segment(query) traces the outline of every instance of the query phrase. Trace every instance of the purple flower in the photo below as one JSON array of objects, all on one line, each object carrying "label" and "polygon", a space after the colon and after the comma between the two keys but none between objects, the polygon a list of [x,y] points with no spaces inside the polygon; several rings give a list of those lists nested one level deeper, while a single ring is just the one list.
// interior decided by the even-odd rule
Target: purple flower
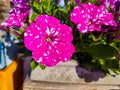
[{"label": "purple flower", "polygon": [[26,5],[26,2],[27,4],[29,0],[13,0],[13,2],[15,5],[9,13],[10,15],[8,19],[0,25],[7,27],[7,28],[11,28],[9,27],[13,26],[21,27],[25,24],[23,24],[26,20],[26,19],[29,14],[30,6]]},{"label": "purple flower", "polygon": [[[14,7],[9,13],[11,16],[12,14],[18,16],[22,14],[24,15],[24,17],[28,16],[29,14],[30,7],[28,6],[24,7],[25,8]],[[22,16],[21,18],[23,18]]]},{"label": "purple flower", "polygon": [[41,15],[36,18],[35,22],[31,23],[27,29],[24,35],[24,43],[27,49],[31,50],[32,52],[33,59],[37,62],[40,63],[45,66],[55,66],[58,62],[63,61],[61,62],[65,62],[69,60],[70,60],[71,57],[75,50],[75,49],[71,42],[72,42],[73,38],[72,33],[72,29],[66,25],[64,24],[60,24],[60,21],[56,18],[52,16],[45,15]]},{"label": "purple flower", "polygon": [[[74,1],[78,6],[80,4],[80,0],[74,0]],[[68,0],[69,2],[71,1],[69,0]]]},{"label": "purple flower", "polygon": [[116,11],[120,11],[120,0],[116,2],[115,1]]},{"label": "purple flower", "polygon": [[30,0],[12,0],[12,2],[14,5],[19,4],[24,5],[28,5],[29,1]]},{"label": "purple flower", "polygon": [[77,23],[77,27],[78,29],[81,33],[85,33],[93,31],[101,31],[101,25],[105,25],[116,26],[116,22],[114,20],[113,14],[108,12],[107,11],[104,5],[96,6],[92,4],[82,4],[79,6],[77,6],[72,10],[71,15],[71,21],[73,21],[76,25]]},{"label": "purple flower", "polygon": [[26,20],[26,19],[29,14],[29,9],[22,8],[18,8],[16,7],[11,10],[9,18],[4,22],[0,25],[7,27],[8,28],[10,28],[11,26],[15,26],[19,27],[23,26],[23,24]]},{"label": "purple flower", "polygon": [[107,8],[108,7],[110,6],[113,10],[115,7],[115,3],[119,1],[120,3],[120,0],[100,0],[100,4],[104,4]]}]

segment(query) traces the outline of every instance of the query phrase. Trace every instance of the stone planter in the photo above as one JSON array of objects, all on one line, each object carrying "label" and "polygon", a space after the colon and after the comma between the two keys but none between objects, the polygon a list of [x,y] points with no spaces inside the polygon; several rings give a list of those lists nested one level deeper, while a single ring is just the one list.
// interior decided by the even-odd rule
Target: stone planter
[{"label": "stone planter", "polygon": [[105,77],[104,78],[104,74],[99,72],[92,72],[92,74],[84,70],[84,68],[78,67],[76,61],[72,60],[70,61],[65,63],[61,63],[59,64],[55,67],[49,67],[44,70],[42,70],[38,67],[33,71],[31,73],[30,79],[26,80],[24,84],[24,90],[115,90],[120,90],[120,85],[119,80],[120,82],[120,76],[112,77],[113,76]]},{"label": "stone planter", "polygon": [[22,60],[13,60],[13,62],[4,69],[2,70],[0,70],[0,90],[18,90],[19,89],[19,85],[22,84],[23,78],[23,64]]}]

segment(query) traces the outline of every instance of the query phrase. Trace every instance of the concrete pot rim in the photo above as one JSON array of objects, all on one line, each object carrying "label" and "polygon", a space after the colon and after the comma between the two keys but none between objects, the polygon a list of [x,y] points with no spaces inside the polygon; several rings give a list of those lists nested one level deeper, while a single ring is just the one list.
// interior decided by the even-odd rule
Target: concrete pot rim
[{"label": "concrete pot rim", "polygon": [[[88,76],[88,77],[86,75],[87,78],[82,77],[81,78],[78,74],[76,70],[76,66],[78,65],[76,61],[75,60],[71,60],[71,61],[64,63],[60,63],[56,66],[54,67],[46,68],[46,70],[42,70],[38,67],[33,71],[31,72],[30,76],[30,80],[37,81],[49,82],[53,83],[51,82],[55,83],[53,82],[62,83],[67,83],[82,84],[96,84],[94,85],[98,84],[113,85],[119,85],[120,76],[112,77],[113,76],[106,77],[105,78],[102,73],[102,76],[99,77],[97,72],[94,72],[93,75],[96,74],[96,76],[96,78],[94,79],[92,79],[94,77],[95,77],[95,76],[92,77]],[[87,77],[92,78],[89,81],[88,79],[89,78]]]}]

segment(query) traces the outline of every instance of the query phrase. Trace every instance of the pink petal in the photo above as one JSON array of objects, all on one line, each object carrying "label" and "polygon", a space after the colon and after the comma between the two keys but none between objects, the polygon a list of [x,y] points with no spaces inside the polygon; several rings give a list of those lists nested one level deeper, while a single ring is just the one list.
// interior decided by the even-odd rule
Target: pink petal
[{"label": "pink petal", "polygon": [[71,21],[72,21],[76,24],[77,24],[81,21],[85,19],[86,17],[84,13],[85,11],[79,6],[75,7],[72,11],[71,16]]},{"label": "pink petal", "polygon": [[58,31],[58,33],[59,33],[57,38],[59,42],[60,41],[64,41],[71,42],[73,39],[72,33],[72,29],[66,25],[65,24],[61,24],[61,25],[57,27]]},{"label": "pink petal", "polygon": [[82,22],[81,20],[77,26],[78,30],[82,33],[84,33],[88,32],[88,21],[86,20],[82,20]]}]

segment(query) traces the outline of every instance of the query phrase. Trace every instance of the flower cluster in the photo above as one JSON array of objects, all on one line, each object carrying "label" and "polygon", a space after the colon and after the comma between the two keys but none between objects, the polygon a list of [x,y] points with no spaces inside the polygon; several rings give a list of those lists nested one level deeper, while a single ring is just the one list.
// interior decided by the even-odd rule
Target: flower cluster
[{"label": "flower cluster", "polygon": [[[14,6],[10,12],[10,16],[2,25],[7,27],[9,28],[13,26],[15,26],[19,27],[19,31],[22,37],[21,37],[17,39],[22,39],[24,41],[22,43],[25,49],[25,53],[26,55],[26,51],[32,55],[33,60],[31,65],[35,66],[39,64],[41,67],[46,66],[52,67],[56,65],[60,62],[64,62],[68,61],[72,58],[78,61],[80,66],[92,71],[93,70],[98,69],[103,72],[108,74],[109,73],[109,69],[113,70],[115,73],[120,74],[120,19],[120,0],[29,0],[13,0],[13,2]],[[27,23],[27,30],[24,26],[23,23]],[[30,9],[31,8],[32,13],[29,13]]]},{"label": "flower cluster", "polygon": [[116,26],[116,21],[115,23],[114,18],[112,14],[113,13],[108,13],[105,7],[106,6],[100,5],[99,7],[91,4],[82,4],[79,6],[75,7],[75,10],[74,8],[71,14],[71,19],[76,25],[77,23],[77,27],[78,29],[81,33],[85,33],[95,31],[101,31],[101,25],[105,25]]},{"label": "flower cluster", "polygon": [[6,21],[2,23],[2,26],[4,26],[8,28],[12,27],[13,26],[20,27],[25,25],[23,24],[26,20],[26,19],[29,14],[30,7],[29,4],[29,0],[13,0],[12,2],[14,6],[10,12],[9,11],[10,16],[9,17]]},{"label": "flower cluster", "polygon": [[111,7],[109,8],[115,9],[116,5],[114,5],[118,2],[120,2],[120,0],[100,0],[100,4],[103,4],[107,7]]}]

